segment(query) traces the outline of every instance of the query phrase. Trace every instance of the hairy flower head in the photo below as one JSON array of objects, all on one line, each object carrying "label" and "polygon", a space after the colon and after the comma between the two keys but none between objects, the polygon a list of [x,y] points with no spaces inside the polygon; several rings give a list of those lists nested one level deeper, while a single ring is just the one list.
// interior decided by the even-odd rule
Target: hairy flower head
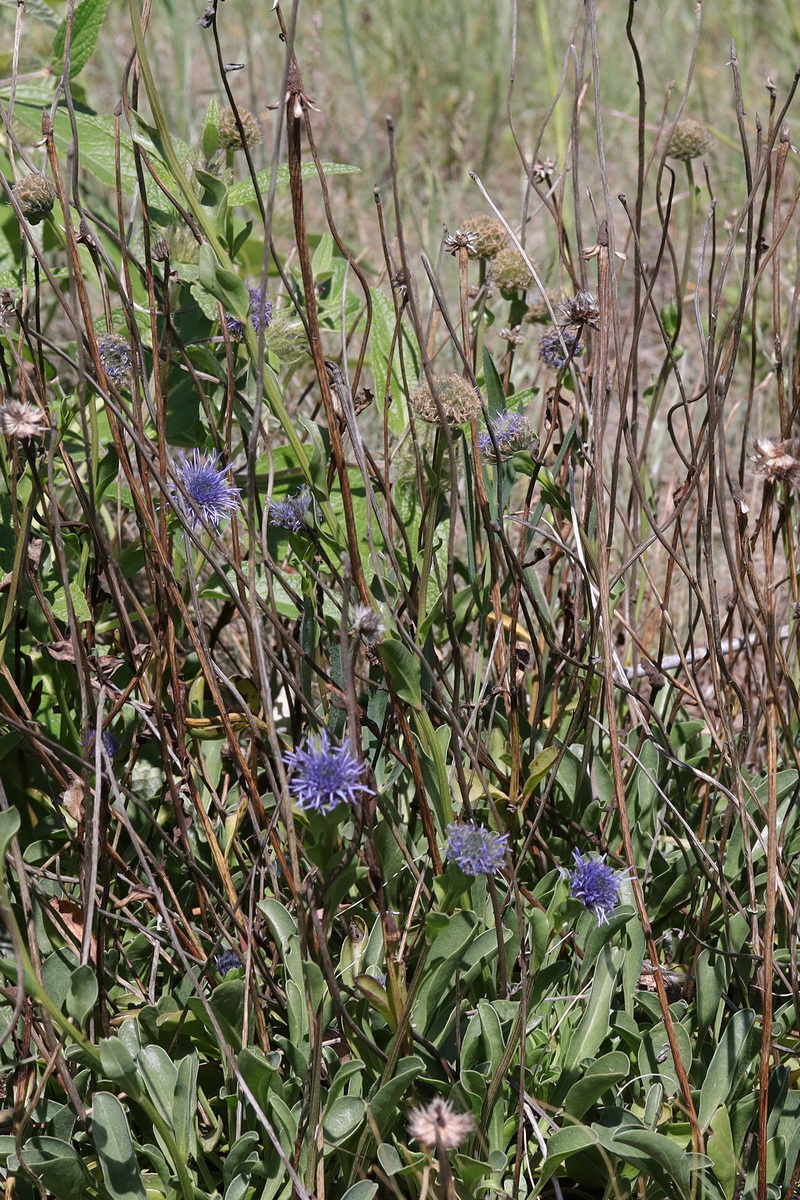
[{"label": "hairy flower head", "polygon": [[492,262],[492,280],[501,290],[509,292],[524,291],[535,286],[535,280],[525,259],[519,251],[513,245],[508,245],[497,253]]},{"label": "hairy flower head", "polygon": [[576,848],[572,854],[577,866],[571,871],[563,871],[569,880],[571,896],[579,901],[596,916],[599,924],[608,923],[609,915],[618,903],[621,881],[627,877],[627,871],[615,871],[606,864],[606,855],[584,858]]},{"label": "hairy flower head", "polygon": [[[456,373],[434,376],[433,382],[446,422],[450,425],[457,426],[477,417],[480,411],[479,397],[473,387],[464,379]],[[423,379],[409,397],[411,406],[420,418],[432,424],[438,424],[440,420],[439,413],[427,382]]]},{"label": "hairy flower head", "polygon": [[495,835],[487,828],[471,821],[463,824],[452,823],[447,828],[447,857],[457,865],[464,874],[473,876],[480,874],[491,875],[496,873],[502,865],[508,846],[508,835]]},{"label": "hairy flower head", "polygon": [[241,960],[238,954],[231,950],[227,950],[214,957],[214,964],[219,975],[224,978],[229,971],[239,968],[242,964]]},{"label": "hairy flower head", "polygon": [[13,188],[12,192],[19,205],[22,214],[31,225],[36,225],[40,223],[49,215],[53,208],[57,194],[55,187],[45,176],[38,172],[31,172],[16,183]]},{"label": "hairy flower head", "polygon": [[284,760],[290,772],[289,788],[301,810],[329,813],[341,803],[354,803],[362,792],[372,792],[363,782],[364,764],[352,753],[348,737],[339,747],[331,745],[328,732],[324,730],[315,737],[309,737],[299,749],[284,754]]},{"label": "hairy flower head", "polygon": [[270,524],[297,533],[307,530],[310,526],[310,518],[313,512],[313,499],[311,491],[308,485],[304,485],[295,493],[279,501],[275,501],[270,504]]},{"label": "hairy flower head", "polygon": [[593,295],[587,291],[580,290],[573,299],[561,302],[558,307],[561,324],[568,326],[579,326],[583,324],[589,324],[593,329],[597,329],[600,315],[597,301]]},{"label": "hairy flower head", "polygon": [[43,425],[44,415],[39,408],[26,402],[14,399],[10,399],[0,406],[0,433],[7,438],[29,438],[38,436],[44,432]]},{"label": "hairy flower head", "polygon": [[580,344],[580,330],[569,327],[552,327],[541,336],[539,347],[539,358],[548,365],[557,369],[564,367],[570,360],[579,357],[583,352],[583,348]]},{"label": "hairy flower head", "polygon": [[530,449],[535,440],[535,436],[529,420],[522,414],[515,412],[499,411],[490,421],[489,425],[494,437],[494,443],[489,431],[483,431],[477,436],[480,452],[488,457],[495,457],[495,443],[502,457],[509,457],[519,451]]},{"label": "hairy flower head", "polygon": [[230,482],[227,468],[218,466],[219,454],[195,449],[190,457],[181,454],[175,473],[192,503],[186,504],[184,497],[177,489],[173,489],[172,504],[182,509],[194,527],[203,521],[218,527],[222,519],[227,519],[240,506],[240,490]]},{"label": "hairy flower head", "polygon": [[[260,334],[262,323],[265,329],[270,327],[273,311],[272,305],[262,294],[262,289],[258,286],[248,286],[248,291],[250,295],[249,312],[249,319],[256,333]],[[245,335],[245,325],[234,316],[226,315],[225,321],[230,336],[235,340],[242,340]]]},{"label": "hairy flower head", "polygon": [[451,1150],[456,1148],[473,1129],[474,1121],[471,1114],[456,1112],[450,1102],[441,1097],[437,1097],[428,1105],[415,1108],[409,1114],[408,1128],[411,1136],[429,1149]]}]

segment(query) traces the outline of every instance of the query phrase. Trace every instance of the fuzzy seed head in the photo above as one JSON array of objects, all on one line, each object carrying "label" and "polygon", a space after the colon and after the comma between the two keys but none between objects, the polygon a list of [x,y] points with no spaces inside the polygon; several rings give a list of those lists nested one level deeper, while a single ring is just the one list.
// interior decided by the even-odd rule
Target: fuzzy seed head
[{"label": "fuzzy seed head", "polygon": [[32,172],[16,183],[12,190],[21,210],[22,214],[31,225],[36,225],[42,222],[52,211],[57,194],[54,186],[43,174],[36,172]]},{"label": "fuzzy seed head", "polygon": [[0,433],[8,439],[15,438],[23,439],[38,436],[44,432],[43,426],[44,414],[34,405],[16,399],[12,399],[0,406]]},{"label": "fuzzy seed head", "polygon": [[492,259],[508,245],[508,233],[500,220],[486,216],[474,216],[466,219],[459,227],[460,232],[472,235],[474,242],[473,256],[482,259]]},{"label": "fuzzy seed head", "polygon": [[285,753],[284,760],[290,772],[289,788],[300,810],[328,814],[341,803],[354,804],[362,792],[371,792],[363,783],[364,766],[351,751],[348,738],[338,747],[331,745],[328,733],[324,730],[315,738],[309,738],[298,750]]},{"label": "fuzzy seed head", "polygon": [[452,823],[448,827],[447,857],[457,865],[464,874],[474,876],[479,874],[494,875],[502,866],[508,847],[508,835],[495,835],[487,828],[471,821],[463,824]]},{"label": "fuzzy seed head", "polygon": [[795,487],[800,480],[800,448],[797,443],[791,440],[785,440],[775,443],[768,439],[757,439],[755,443],[755,451],[752,460],[756,472],[763,475],[770,483],[783,483],[789,488]]},{"label": "fuzzy seed head", "polygon": [[426,1147],[432,1150],[438,1149],[449,1150],[455,1149],[473,1129],[474,1122],[471,1114],[457,1113],[453,1108],[450,1102],[441,1097],[436,1097],[429,1105],[416,1108],[409,1113],[408,1127],[410,1135]]},{"label": "fuzzy seed head", "polygon": [[[477,417],[480,411],[480,402],[477,394],[467,381],[455,373],[434,376],[435,389],[447,424],[457,426]],[[420,418],[432,424],[440,424],[440,416],[427,381],[423,379],[409,398],[411,406]]]},{"label": "fuzzy seed head", "polygon": [[385,631],[385,626],[379,614],[369,605],[357,604],[352,611],[352,631],[358,636],[369,646],[373,646],[379,642]]},{"label": "fuzzy seed head", "polygon": [[691,119],[687,119],[677,123],[670,138],[667,149],[667,156],[682,161],[686,161],[703,156],[709,152],[714,144],[714,137],[699,123]]},{"label": "fuzzy seed head", "polygon": [[245,136],[244,144],[233,111],[230,107],[224,107],[219,114],[219,144],[221,149],[234,151],[241,150],[245,144],[249,148],[260,144],[262,140],[262,130],[257,120],[250,111],[239,109],[239,116]]},{"label": "fuzzy seed head", "polygon": [[492,278],[497,287],[506,292],[525,291],[535,286],[535,280],[522,254],[514,246],[510,245],[499,251],[492,261]]},{"label": "fuzzy seed head", "polygon": [[555,172],[556,166],[556,160],[552,157],[548,157],[542,160],[536,160],[533,165],[532,172],[533,181],[540,184],[548,182]]},{"label": "fuzzy seed head", "polygon": [[230,481],[227,469],[218,465],[219,454],[195,449],[188,459],[183,453],[175,470],[176,475],[192,503],[187,505],[182,494],[174,488],[172,499],[173,505],[181,509],[192,526],[205,522],[216,527],[238,509],[240,502],[240,491]]}]

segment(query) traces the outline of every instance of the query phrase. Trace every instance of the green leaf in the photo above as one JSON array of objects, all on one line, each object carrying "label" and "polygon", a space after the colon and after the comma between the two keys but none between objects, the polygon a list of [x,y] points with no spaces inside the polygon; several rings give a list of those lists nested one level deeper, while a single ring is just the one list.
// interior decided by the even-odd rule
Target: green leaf
[{"label": "green leaf", "polygon": [[141,1091],[140,1085],[134,1060],[128,1048],[120,1038],[115,1037],[101,1039],[99,1043],[99,1049],[102,1071],[106,1078],[113,1083],[124,1086],[124,1090],[135,1098]]},{"label": "green leaf", "polygon": [[106,1187],[115,1200],[146,1200],[146,1190],[137,1164],[125,1111],[117,1097],[108,1092],[97,1092],[94,1098],[92,1109],[93,1140],[100,1162]]},{"label": "green leaf", "polygon": [[371,1117],[377,1127],[378,1135],[382,1136],[383,1132],[396,1117],[398,1103],[406,1096],[412,1083],[425,1069],[425,1063],[417,1055],[400,1059],[391,1079],[378,1088],[373,1096],[369,1098],[368,1105]]},{"label": "green leaf", "polygon": [[4,811],[0,812],[0,872],[3,872],[5,855],[9,844],[11,840],[18,832],[20,825],[20,815],[18,809],[9,809]]},{"label": "green leaf", "polygon": [[171,1120],[175,1136],[177,1150],[185,1162],[194,1157],[194,1117],[197,1107],[197,1082],[199,1062],[197,1051],[193,1051],[180,1060],[176,1075]]},{"label": "green leaf", "polygon": [[579,1120],[611,1086],[627,1076],[631,1064],[627,1055],[620,1051],[615,1051],[604,1055],[590,1064],[583,1077],[571,1086],[563,1104],[565,1112]]},{"label": "green leaf", "polygon": [[695,995],[698,1034],[701,1038],[706,1031],[713,1029],[722,997],[728,986],[728,967],[722,955],[714,955],[712,951],[706,949],[699,955],[695,969],[696,990]]},{"label": "green leaf", "polygon": [[216,153],[219,146],[219,111],[216,99],[212,97],[209,103],[205,119],[202,137],[203,156],[207,159],[211,159]]},{"label": "green leaf", "polygon": [[726,1107],[722,1105],[717,1111],[711,1123],[711,1131],[706,1143],[706,1150],[712,1161],[714,1174],[723,1190],[727,1200],[732,1200],[735,1194],[738,1168],[729,1115]]},{"label": "green leaf", "polygon": [[[691,1157],[671,1140],[665,1136],[643,1128],[629,1127],[616,1131],[613,1141],[624,1158],[624,1152],[619,1145],[630,1147],[640,1155],[650,1159],[665,1172],[669,1180],[674,1181],[681,1196],[688,1196],[690,1192],[690,1174]],[[647,1172],[652,1174],[658,1179],[656,1172]],[[639,1165],[638,1160],[633,1160],[635,1165]]]},{"label": "green leaf", "polygon": [[756,1014],[751,1010],[743,1009],[733,1014],[722,1034],[704,1079],[699,1098],[698,1119],[702,1130],[707,1128],[718,1108],[727,1102],[746,1072],[748,1061],[748,1045]]},{"label": "green leaf", "polygon": [[610,1026],[611,1000],[623,957],[620,949],[606,945],[599,955],[590,993],[583,1016],[578,1026],[573,1030],[565,1057],[563,1078],[567,1079],[582,1059],[594,1057],[608,1033]]},{"label": "green leaf", "polygon": [[561,750],[559,746],[551,746],[543,749],[535,756],[531,764],[529,773],[523,789],[523,796],[528,797],[541,780],[548,775]]},{"label": "green leaf", "polygon": [[[85,0],[74,9],[69,69],[70,79],[80,72],[90,59],[95,48],[108,6],[108,0]],[[58,71],[62,70],[66,42],[67,22],[65,18],[57,31],[53,48],[53,65]]]},{"label": "green leaf", "polygon": [[164,1049],[157,1045],[152,1044],[142,1048],[137,1055],[137,1064],[149,1095],[162,1117],[172,1126],[172,1107],[177,1075],[177,1069]]},{"label": "green leaf", "polygon": [[81,965],[74,970],[71,977],[69,990],[66,999],[66,1007],[68,1015],[82,1028],[96,1002],[98,994],[98,984],[94,970],[87,965]]},{"label": "green leaf", "polygon": [[598,1144],[598,1135],[591,1129],[576,1125],[565,1127],[556,1131],[547,1142],[547,1155],[542,1170],[539,1182],[538,1192],[567,1158],[590,1149]]},{"label": "green leaf", "polygon": [[57,1200],[85,1200],[86,1196],[96,1193],[96,1182],[73,1147],[69,1143],[53,1137],[42,1136],[32,1138],[24,1144],[23,1152],[26,1163]]},{"label": "green leaf", "polygon": [[393,638],[386,638],[380,643],[379,653],[389,679],[397,695],[415,708],[422,708],[421,678],[421,668],[419,660],[412,654],[402,642]]},{"label": "green leaf", "polygon": [[355,1133],[362,1126],[366,1113],[366,1104],[362,1098],[351,1096],[341,1096],[326,1106],[323,1118],[324,1135],[326,1144],[331,1145],[340,1145]]},{"label": "green leaf", "polygon": [[[252,180],[248,179],[230,188],[228,192],[228,206],[248,204],[255,201],[257,193]],[[322,168],[325,176],[361,173],[358,167],[337,163],[323,163]],[[269,189],[271,172],[269,168],[256,173],[259,194],[265,195]],[[277,187],[284,187],[289,185],[289,167],[281,164],[278,168],[277,179]],[[314,163],[302,163],[301,172],[303,178],[318,177]]]},{"label": "green leaf", "polygon": [[487,394],[489,415],[493,416],[505,409],[506,403],[501,380],[490,354],[484,345],[483,352],[483,362],[485,383]]},{"label": "green leaf", "polygon": [[[69,586],[69,592],[76,620],[80,622],[90,622],[92,613],[89,608],[82,588],[76,582],[71,582]],[[68,621],[68,611],[65,590],[61,587],[51,605],[52,614],[58,620],[64,622]]]},{"label": "green leaf", "polygon": [[363,1180],[358,1182],[348,1189],[341,1200],[372,1200],[378,1189],[378,1184],[367,1180]]},{"label": "green leaf", "polygon": [[243,281],[234,273],[220,266],[210,245],[205,241],[200,248],[199,268],[198,273],[200,283],[212,296],[220,302],[225,312],[244,323],[247,319],[249,313],[250,295]]}]

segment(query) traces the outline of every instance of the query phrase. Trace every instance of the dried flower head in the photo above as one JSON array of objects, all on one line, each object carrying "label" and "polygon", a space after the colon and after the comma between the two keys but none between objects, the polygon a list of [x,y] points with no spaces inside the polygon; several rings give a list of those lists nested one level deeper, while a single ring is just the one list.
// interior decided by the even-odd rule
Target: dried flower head
[{"label": "dried flower head", "polygon": [[38,436],[44,432],[43,426],[44,414],[34,405],[15,399],[10,399],[0,406],[0,433],[7,438],[29,438]]},{"label": "dried flower head", "polygon": [[329,813],[341,803],[353,804],[362,792],[371,792],[363,783],[364,764],[352,753],[348,737],[339,748],[331,745],[328,733],[324,730],[315,738],[308,738],[303,746],[284,755],[284,760],[290,772],[290,790],[301,810]]},{"label": "dried flower head", "polygon": [[488,429],[478,435],[479,448],[482,454],[488,457],[496,457],[495,444],[502,458],[509,457],[517,452],[530,449],[536,439],[529,420],[522,414],[515,412],[500,411],[490,420],[489,427],[494,435],[494,443]]},{"label": "dried flower head", "polygon": [[127,384],[131,378],[133,363],[130,344],[126,338],[116,334],[109,334],[97,338],[98,353],[104,370],[109,379],[119,386]]},{"label": "dried flower head", "polygon": [[227,950],[214,957],[214,964],[219,975],[223,978],[231,971],[237,969],[242,966],[241,958],[233,950]]},{"label": "dried flower head", "polygon": [[768,439],[759,439],[755,441],[755,453],[752,457],[755,471],[763,475],[770,483],[781,482],[792,488],[800,481],[800,449],[795,441],[785,440],[775,443]]},{"label": "dried flower head", "polygon": [[[433,382],[446,422],[454,426],[460,425],[476,417],[480,411],[480,403],[478,395],[468,382],[456,373],[434,376]],[[440,422],[439,413],[427,382],[423,379],[409,398],[412,408],[423,420],[435,424]]]},{"label": "dried flower head", "polygon": [[385,627],[381,617],[370,605],[357,604],[353,607],[351,625],[354,634],[358,635],[368,646],[373,646],[379,642],[385,631]]},{"label": "dried flower head", "polygon": [[413,1109],[409,1114],[408,1130],[411,1136],[429,1149],[451,1150],[456,1148],[473,1129],[474,1121],[471,1114],[456,1112],[450,1102],[441,1097],[437,1097],[429,1105]]},{"label": "dried flower head", "polygon": [[500,220],[486,216],[472,216],[460,224],[460,232],[471,235],[474,240],[473,256],[483,259],[492,259],[508,245],[508,235],[504,225]]},{"label": "dried flower head", "polygon": [[558,307],[558,311],[561,318],[561,324],[569,326],[587,324],[594,329],[598,329],[599,317],[599,307],[595,298],[590,292],[581,290],[577,294],[574,299],[561,302]]},{"label": "dried flower head", "polygon": [[471,821],[463,824],[452,823],[447,828],[447,857],[457,865],[464,874],[473,876],[479,874],[491,875],[496,873],[502,865],[508,848],[508,835],[495,835],[487,828]]},{"label": "dried flower head", "polygon": [[250,148],[261,143],[262,139],[262,130],[257,120],[252,113],[244,109],[238,109],[239,118],[245,137],[243,142],[232,108],[226,107],[219,112],[219,144],[221,149],[234,151],[243,149],[243,144]]},{"label": "dried flower head", "polygon": [[[257,335],[260,333],[262,321],[265,329],[270,327],[273,311],[271,303],[262,294],[262,289],[258,286],[248,286],[248,291],[250,295],[249,318]],[[235,340],[242,340],[245,335],[245,325],[236,318],[226,314],[226,326],[231,337]]]},{"label": "dried flower head", "polygon": [[521,326],[517,325],[512,328],[505,327],[500,330],[498,336],[509,343],[509,346],[518,346],[524,344],[526,338],[520,333]]},{"label": "dried flower head", "polygon": [[52,211],[57,195],[55,187],[45,176],[38,172],[32,172],[15,183],[12,192],[19,206],[23,216],[32,225],[36,225],[42,222]]},{"label": "dried flower head", "polygon": [[270,524],[297,533],[310,529],[311,524],[311,518],[314,512],[312,494],[309,485],[305,485],[295,493],[280,501],[274,502],[270,505]]},{"label": "dried flower head", "polygon": [[539,358],[548,365],[556,369],[560,369],[573,359],[579,357],[583,352],[583,347],[579,344],[580,338],[580,330],[568,327],[552,327],[541,336],[539,348]]},{"label": "dried flower head", "polygon": [[227,468],[218,466],[219,453],[195,449],[189,459],[181,452],[179,465],[174,470],[191,503],[187,505],[181,492],[173,488],[172,501],[173,505],[182,509],[193,527],[204,521],[217,527],[222,520],[228,518],[240,506],[240,490],[230,482]]},{"label": "dried flower head", "polygon": [[563,871],[570,883],[570,895],[579,901],[596,916],[599,924],[608,923],[609,915],[618,903],[621,882],[627,877],[627,871],[615,871],[607,865],[605,855],[584,859],[577,849],[572,854],[577,866],[571,871]]},{"label": "dried flower head", "polygon": [[535,286],[535,280],[522,254],[513,246],[509,245],[497,253],[492,262],[492,278],[494,282],[501,290],[509,292],[524,291]]},{"label": "dried flower head", "polygon": [[459,228],[454,234],[446,233],[443,240],[444,247],[447,252],[454,255],[459,253],[462,249],[466,251],[469,257],[476,257],[476,239],[474,234],[468,231]]},{"label": "dried flower head", "polygon": [[701,124],[691,119],[687,119],[677,123],[670,138],[667,148],[667,156],[682,161],[687,161],[707,154],[714,145],[714,138]]},{"label": "dried flower head", "polygon": [[549,324],[552,320],[551,313],[551,309],[557,307],[557,299],[552,293],[548,291],[547,296],[549,300],[549,306],[541,292],[538,296],[529,306],[524,316],[524,320],[529,323],[542,323]]},{"label": "dried flower head", "polygon": [[536,160],[533,165],[532,170],[532,177],[534,182],[542,184],[549,181],[556,169],[556,159],[553,157],[548,157],[543,160]]}]

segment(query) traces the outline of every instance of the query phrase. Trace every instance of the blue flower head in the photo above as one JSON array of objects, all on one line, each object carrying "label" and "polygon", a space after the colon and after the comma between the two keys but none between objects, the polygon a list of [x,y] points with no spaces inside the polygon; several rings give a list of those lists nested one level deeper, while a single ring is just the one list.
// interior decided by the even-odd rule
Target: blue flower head
[{"label": "blue flower head", "polygon": [[[263,323],[265,329],[269,327],[272,319],[273,309],[271,304],[262,293],[262,289],[258,286],[252,287],[248,286],[248,291],[250,295],[249,318],[257,335],[259,334]],[[226,314],[226,326],[231,337],[235,340],[243,340],[245,333],[245,325],[236,318]]]},{"label": "blue flower head", "polygon": [[118,386],[122,386],[130,382],[133,363],[130,344],[126,339],[116,334],[109,334],[97,338],[97,344],[99,357],[106,375]]},{"label": "blue flower head", "polygon": [[270,523],[274,526],[281,527],[295,533],[302,532],[310,526],[309,518],[313,510],[313,498],[309,487],[305,484],[299,491],[281,501],[273,502],[270,506]]},{"label": "blue flower head", "polygon": [[595,915],[599,924],[608,923],[609,915],[618,903],[621,881],[628,876],[626,871],[615,871],[607,865],[605,855],[584,859],[577,849],[572,852],[576,865],[572,871],[563,871],[570,883],[570,895],[581,902],[587,909]]},{"label": "blue flower head", "polygon": [[186,505],[181,494],[176,489],[173,493],[173,504],[182,508],[193,526],[203,521],[218,527],[221,520],[228,518],[239,506],[239,489],[230,482],[227,470],[218,466],[219,454],[195,449],[190,458],[180,454],[180,462],[176,468],[176,475],[191,500],[192,505]]},{"label": "blue flower head", "polygon": [[351,752],[349,739],[345,739],[341,747],[332,746],[327,732],[323,731],[315,738],[308,738],[303,746],[284,755],[284,760],[290,772],[290,789],[299,808],[304,811],[315,811],[325,814],[329,813],[341,803],[354,803],[361,792],[371,792],[362,781],[365,765]]},{"label": "blue flower head", "polygon": [[[529,421],[524,415],[516,412],[499,411],[489,422],[501,457],[511,456],[518,451],[530,449],[536,439]],[[495,457],[495,448],[488,430],[481,432],[478,436],[479,449],[484,456]]]},{"label": "blue flower head", "polygon": [[463,824],[452,823],[447,828],[447,857],[457,865],[464,874],[474,876],[479,874],[494,875],[502,866],[508,846],[508,835],[495,835],[487,828],[471,821]]},{"label": "blue flower head", "polygon": [[[570,359],[579,357],[583,352],[583,348],[580,344],[580,329],[576,329],[565,326],[551,327],[541,338],[539,348],[539,358],[548,365],[557,369],[564,367]],[[565,354],[564,347],[566,347],[567,354]]]},{"label": "blue flower head", "polygon": [[[101,741],[104,749],[109,758],[113,758],[118,753],[121,748],[121,743],[119,739],[110,729],[105,729],[102,734]],[[95,752],[96,734],[96,729],[92,727],[89,730],[86,739],[86,747],[87,757],[93,757]]]},{"label": "blue flower head", "polygon": [[229,971],[239,968],[242,964],[239,955],[229,949],[214,957],[214,964],[219,975],[224,978]]}]

